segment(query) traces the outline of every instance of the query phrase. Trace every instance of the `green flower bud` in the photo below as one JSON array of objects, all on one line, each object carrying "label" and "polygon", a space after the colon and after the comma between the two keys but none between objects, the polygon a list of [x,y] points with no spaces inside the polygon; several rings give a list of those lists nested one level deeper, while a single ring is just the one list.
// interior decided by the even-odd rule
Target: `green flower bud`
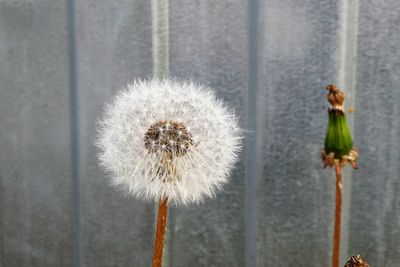
[{"label": "green flower bud", "polygon": [[341,90],[334,85],[328,85],[327,88],[328,92],[327,99],[332,106],[328,111],[329,118],[324,149],[321,149],[321,157],[324,163],[323,168],[329,166],[331,167],[337,163],[343,167],[348,161],[354,169],[358,169],[357,161],[359,154],[357,149],[353,147],[353,143],[350,131],[348,127],[344,111],[344,105],[345,95]]},{"label": "green flower bud", "polygon": [[342,159],[343,156],[349,155],[353,145],[351,134],[347,124],[345,113],[341,110],[332,108],[328,111],[329,119],[325,141],[325,150],[326,154],[334,153],[334,159]]}]

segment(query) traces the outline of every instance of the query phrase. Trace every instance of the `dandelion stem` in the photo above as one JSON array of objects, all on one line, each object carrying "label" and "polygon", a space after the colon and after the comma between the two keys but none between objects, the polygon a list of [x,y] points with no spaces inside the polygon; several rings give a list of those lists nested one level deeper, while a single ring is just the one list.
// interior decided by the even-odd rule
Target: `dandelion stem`
[{"label": "dandelion stem", "polygon": [[340,253],[340,240],[341,220],[342,198],[342,192],[343,188],[342,179],[342,167],[339,165],[341,164],[337,162],[335,163],[336,181],[336,199],[335,218],[334,235],[333,246],[332,267],[339,267]]},{"label": "dandelion stem", "polygon": [[165,199],[160,199],[159,204],[158,210],[157,223],[156,234],[154,244],[154,249],[152,263],[152,267],[161,267],[162,265],[164,242],[166,230],[168,211],[168,198],[163,198]]}]

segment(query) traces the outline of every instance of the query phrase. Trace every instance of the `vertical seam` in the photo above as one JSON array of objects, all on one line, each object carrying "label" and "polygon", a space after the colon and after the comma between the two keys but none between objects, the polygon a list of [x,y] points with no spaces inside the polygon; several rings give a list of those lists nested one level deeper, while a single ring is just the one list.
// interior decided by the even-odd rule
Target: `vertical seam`
[{"label": "vertical seam", "polygon": [[[350,1],[342,0],[341,13],[342,19],[339,21],[342,21],[340,36],[340,57],[338,78],[340,87],[342,87],[347,94],[347,100],[351,107],[355,106],[356,90],[357,46],[358,20],[358,0]],[[347,177],[344,181],[343,218],[343,222],[341,254],[341,259],[344,260],[344,258],[349,252],[349,236],[351,224],[350,224],[352,182],[353,170],[349,170],[347,173]],[[351,132],[354,133],[354,113],[352,118],[349,119]],[[351,94],[349,99],[349,93]]]},{"label": "vertical seam", "polygon": [[167,77],[169,73],[169,27],[168,0],[152,0],[152,22],[153,62],[153,73],[155,77],[160,78]]},{"label": "vertical seam", "polygon": [[257,243],[256,236],[257,225],[256,210],[257,166],[257,143],[257,122],[256,117],[257,105],[257,77],[258,63],[257,59],[258,45],[258,11],[259,5],[258,0],[251,0],[249,3],[248,17],[249,16],[249,49],[248,53],[249,57],[248,66],[248,90],[246,96],[246,123],[247,129],[250,133],[251,137],[246,138],[245,147],[245,176],[246,180],[245,187],[245,267],[251,267],[256,266]]},{"label": "vertical seam", "polygon": [[72,188],[73,206],[73,266],[77,267],[81,266],[81,242],[80,234],[81,236],[80,221],[80,202],[79,179],[79,145],[78,116],[77,81],[76,58],[76,41],[75,37],[76,33],[75,22],[75,0],[67,0],[67,16],[68,38],[69,80],[70,113],[71,163]]},{"label": "vertical seam", "polygon": [[[153,77],[161,79],[168,77],[169,73],[169,0],[151,0],[152,16],[152,49],[153,71]],[[167,231],[166,233],[163,257],[163,266],[165,267],[170,266],[171,262],[170,255],[171,255],[170,250],[172,246],[170,245],[172,238],[171,239],[172,228],[171,224],[173,216],[173,210],[170,209],[167,222]],[[156,229],[158,204],[154,204],[154,211],[155,217],[154,225],[154,229]]]}]

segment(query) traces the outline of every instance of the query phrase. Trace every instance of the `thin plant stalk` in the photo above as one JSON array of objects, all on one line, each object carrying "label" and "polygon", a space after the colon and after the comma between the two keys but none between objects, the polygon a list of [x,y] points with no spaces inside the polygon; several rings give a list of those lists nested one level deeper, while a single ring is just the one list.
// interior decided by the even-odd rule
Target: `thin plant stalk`
[{"label": "thin plant stalk", "polygon": [[340,163],[337,162],[335,163],[336,183],[336,197],[335,220],[334,231],[333,246],[332,267],[339,267],[340,255],[340,245],[341,225],[341,221],[342,199],[342,193],[343,189],[342,178],[342,166],[341,168]]},{"label": "thin plant stalk", "polygon": [[339,267],[340,255],[341,220],[342,206],[342,193],[343,189],[342,176],[342,169],[348,161],[352,168],[357,169],[358,150],[353,147],[353,142],[350,131],[348,127],[344,110],[344,106],[345,94],[335,85],[332,84],[327,86],[328,93],[327,98],[332,107],[328,110],[329,118],[327,132],[325,139],[324,149],[321,150],[321,156],[324,164],[323,168],[328,166],[335,167],[336,179],[336,195],[335,218],[333,242],[332,267]]},{"label": "thin plant stalk", "polygon": [[[168,197],[162,197],[159,201],[157,220],[156,232],[154,244],[153,258],[152,263],[152,267],[162,267],[163,255],[165,240],[168,212]],[[166,172],[173,177],[176,175],[176,168],[172,162],[173,156],[167,152],[163,152],[162,161]]]},{"label": "thin plant stalk", "polygon": [[168,211],[168,198],[163,198],[165,199],[160,199],[159,203],[157,220],[156,235],[155,234],[154,249],[152,263],[152,267],[161,267],[162,265],[163,253],[165,236],[166,230]]}]

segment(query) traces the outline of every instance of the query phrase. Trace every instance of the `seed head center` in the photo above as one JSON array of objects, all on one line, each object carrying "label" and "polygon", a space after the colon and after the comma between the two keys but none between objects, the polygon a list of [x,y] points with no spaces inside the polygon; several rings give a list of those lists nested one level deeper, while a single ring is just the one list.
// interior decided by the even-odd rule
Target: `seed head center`
[{"label": "seed head center", "polygon": [[145,134],[144,139],[145,146],[149,152],[156,153],[158,152],[167,153],[172,157],[176,156],[179,157],[187,154],[189,148],[193,143],[192,136],[185,125],[181,122],[177,122],[168,120],[160,121],[155,123],[150,126]]}]

